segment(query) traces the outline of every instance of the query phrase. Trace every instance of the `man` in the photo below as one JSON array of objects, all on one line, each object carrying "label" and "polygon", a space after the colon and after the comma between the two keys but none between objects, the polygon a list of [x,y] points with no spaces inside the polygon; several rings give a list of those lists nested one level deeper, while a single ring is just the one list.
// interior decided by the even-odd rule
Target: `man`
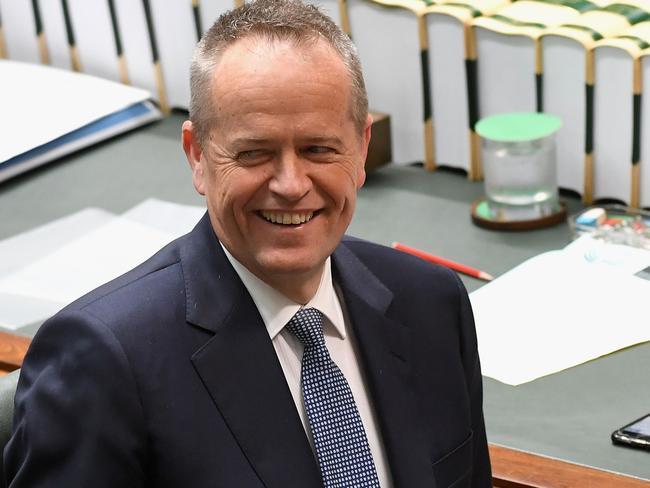
[{"label": "man", "polygon": [[193,59],[190,120],[183,125],[183,142],[197,191],[206,197],[208,213],[192,232],[169,245],[141,266],[73,303],[42,326],[26,358],[16,398],[15,433],[5,452],[6,473],[11,487],[316,487],[320,486],[489,487],[491,480],[481,405],[481,378],[472,317],[466,293],[454,273],[369,242],[343,237],[354,210],[356,191],[365,183],[364,165],[371,125],[360,67],[354,48],[344,34],[315,9],[292,0],[260,0],[222,16],[202,40]]}]

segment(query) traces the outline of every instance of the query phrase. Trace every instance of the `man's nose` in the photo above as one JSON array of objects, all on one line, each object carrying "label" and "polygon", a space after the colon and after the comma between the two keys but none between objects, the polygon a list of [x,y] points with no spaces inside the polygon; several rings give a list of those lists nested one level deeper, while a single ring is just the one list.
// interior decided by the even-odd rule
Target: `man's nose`
[{"label": "man's nose", "polygon": [[288,153],[282,153],[276,162],[273,175],[270,181],[269,186],[270,191],[279,196],[289,201],[297,201],[306,195],[312,187],[312,182],[307,173],[306,162],[302,161],[301,157],[293,152]]}]

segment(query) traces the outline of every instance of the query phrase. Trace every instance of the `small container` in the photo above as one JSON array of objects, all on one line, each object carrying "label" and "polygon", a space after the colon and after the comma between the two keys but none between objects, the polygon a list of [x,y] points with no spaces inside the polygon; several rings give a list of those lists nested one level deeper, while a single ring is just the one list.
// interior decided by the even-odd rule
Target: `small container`
[{"label": "small container", "polygon": [[[584,235],[588,234],[595,239],[614,244],[621,244],[650,250],[650,211],[617,204],[606,204],[586,208],[568,218],[568,223],[574,240]],[[602,217],[593,222],[591,218],[594,214]]]},{"label": "small container", "polygon": [[486,117],[477,123],[476,130],[482,139],[482,156],[486,195],[492,218],[499,221],[511,221],[536,219],[557,213],[560,209],[557,186],[556,165],[555,133],[561,126],[561,120],[553,115],[541,113],[508,113]]}]

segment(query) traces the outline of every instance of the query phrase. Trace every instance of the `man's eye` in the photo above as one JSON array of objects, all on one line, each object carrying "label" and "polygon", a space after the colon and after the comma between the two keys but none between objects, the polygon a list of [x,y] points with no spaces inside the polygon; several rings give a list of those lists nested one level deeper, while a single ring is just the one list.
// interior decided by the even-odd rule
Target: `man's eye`
[{"label": "man's eye", "polygon": [[324,154],[329,153],[334,151],[332,148],[324,146],[309,146],[308,151],[309,152],[313,154]]},{"label": "man's eye", "polygon": [[247,163],[252,163],[263,160],[268,154],[268,152],[264,150],[249,150],[245,151],[242,151],[237,154],[237,160]]}]

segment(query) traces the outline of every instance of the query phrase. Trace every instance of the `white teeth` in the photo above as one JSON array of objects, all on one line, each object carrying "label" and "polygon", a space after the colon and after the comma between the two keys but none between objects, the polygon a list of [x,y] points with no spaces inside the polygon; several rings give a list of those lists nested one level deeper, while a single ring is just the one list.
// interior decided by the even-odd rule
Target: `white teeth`
[{"label": "white teeth", "polygon": [[270,222],[274,223],[288,225],[286,224],[298,225],[307,222],[313,218],[313,212],[301,213],[275,212],[263,210],[260,213],[264,219]]}]

